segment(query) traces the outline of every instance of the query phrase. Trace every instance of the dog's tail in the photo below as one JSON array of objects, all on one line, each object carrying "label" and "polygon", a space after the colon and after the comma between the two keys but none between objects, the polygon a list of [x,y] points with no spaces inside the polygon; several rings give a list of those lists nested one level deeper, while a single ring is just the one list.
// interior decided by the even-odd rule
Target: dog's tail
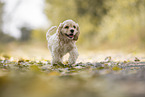
[{"label": "dog's tail", "polygon": [[46,34],[46,39],[48,40],[50,36],[50,33],[54,31],[57,27],[58,26],[52,26],[48,31]]}]

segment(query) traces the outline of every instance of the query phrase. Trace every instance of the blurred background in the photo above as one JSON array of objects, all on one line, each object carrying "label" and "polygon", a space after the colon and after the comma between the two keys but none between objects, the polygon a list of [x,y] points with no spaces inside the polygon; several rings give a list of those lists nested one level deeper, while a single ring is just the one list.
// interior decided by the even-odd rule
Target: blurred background
[{"label": "blurred background", "polygon": [[[0,97],[145,97],[145,70],[144,66],[145,62],[145,0],[0,0]],[[66,19],[71,19],[78,23],[80,27],[80,35],[77,44],[79,55],[77,62],[83,62],[72,67],[56,66],[45,65],[50,63],[51,57],[48,48],[47,49],[46,33],[51,26],[57,26]],[[68,55],[66,55],[65,60],[67,59]]]},{"label": "blurred background", "polygon": [[145,0],[0,0],[0,54],[7,54],[20,57],[27,56],[32,57],[36,56],[49,58],[49,52],[47,48],[47,42],[45,36],[46,32],[50,27],[55,25],[58,26],[62,22],[67,19],[71,19],[75,21],[79,24],[81,33],[79,39],[77,42],[78,49],[83,54],[85,53],[82,51],[95,51],[114,50],[125,51],[130,53],[139,51],[143,52],[145,49]]}]

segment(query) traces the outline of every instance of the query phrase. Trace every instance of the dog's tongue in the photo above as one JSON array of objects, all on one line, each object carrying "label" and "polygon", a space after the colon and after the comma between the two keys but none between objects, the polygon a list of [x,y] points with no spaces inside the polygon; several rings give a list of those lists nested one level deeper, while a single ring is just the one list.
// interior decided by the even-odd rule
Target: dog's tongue
[{"label": "dog's tongue", "polygon": [[73,38],[73,35],[69,35],[70,38]]}]

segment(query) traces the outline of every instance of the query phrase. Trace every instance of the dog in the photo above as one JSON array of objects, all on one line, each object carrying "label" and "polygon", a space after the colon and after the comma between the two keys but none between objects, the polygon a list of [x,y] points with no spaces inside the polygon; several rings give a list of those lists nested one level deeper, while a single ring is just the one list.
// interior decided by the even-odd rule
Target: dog
[{"label": "dog", "polygon": [[[46,34],[46,38],[48,42],[48,47],[51,53],[52,58],[51,65],[55,64],[59,64],[61,63],[62,65],[63,57],[64,55],[68,53],[69,53],[69,55],[68,64],[73,65],[71,64],[75,64],[78,57],[79,56],[76,44],[75,44],[78,39],[80,32],[78,23],[76,23],[72,20],[65,20],[64,22],[59,24],[58,29],[56,26],[51,27]],[[49,34],[54,31],[57,28],[56,33],[55,33],[52,35]]]}]

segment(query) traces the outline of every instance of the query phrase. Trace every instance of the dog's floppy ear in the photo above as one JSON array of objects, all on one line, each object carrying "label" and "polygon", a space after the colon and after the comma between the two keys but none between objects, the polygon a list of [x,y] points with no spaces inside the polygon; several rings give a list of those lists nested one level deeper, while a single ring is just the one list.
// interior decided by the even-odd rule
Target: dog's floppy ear
[{"label": "dog's floppy ear", "polygon": [[78,23],[77,25],[77,31],[78,31],[74,37],[73,41],[74,40],[77,41],[80,33],[80,29]]},{"label": "dog's floppy ear", "polygon": [[62,27],[63,29],[63,23],[60,23],[57,29],[58,34],[62,33],[61,32]]}]

